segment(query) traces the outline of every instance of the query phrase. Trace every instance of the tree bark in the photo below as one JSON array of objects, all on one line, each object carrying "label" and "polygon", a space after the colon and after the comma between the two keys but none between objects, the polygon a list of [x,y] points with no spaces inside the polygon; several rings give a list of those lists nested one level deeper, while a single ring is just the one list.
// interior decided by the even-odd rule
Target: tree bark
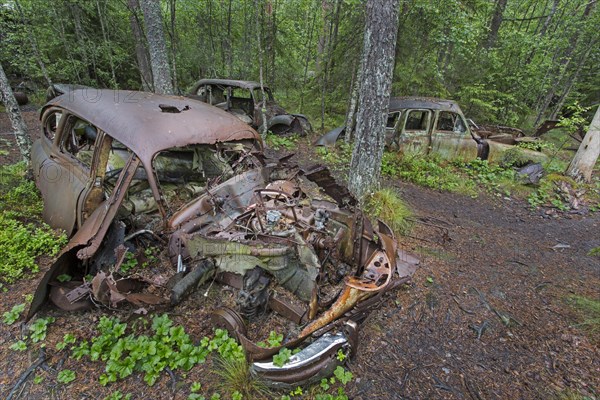
[{"label": "tree bark", "polygon": [[351,92],[350,100],[348,110],[346,115],[345,132],[345,139],[346,143],[350,143],[352,139],[354,131],[356,110],[357,102],[359,94],[360,88],[361,75],[360,67],[357,72],[355,67],[354,72],[352,77]]},{"label": "tree bark", "polygon": [[486,45],[486,49],[492,48],[495,44],[497,39],[498,33],[503,20],[503,14],[507,4],[507,0],[497,0],[494,12],[492,19],[490,23],[489,33],[487,39]]},{"label": "tree bark", "polygon": [[394,66],[394,56],[398,29],[399,5],[399,0],[368,0],[366,4],[366,11],[364,39],[361,68],[361,88],[359,97],[355,136],[356,136],[350,167],[349,189],[357,198],[362,200],[369,191],[378,185],[381,172],[381,162],[385,141],[385,130]]},{"label": "tree bark", "polygon": [[150,58],[155,92],[161,94],[173,94],[173,88],[171,80],[171,75],[164,34],[163,25],[163,21],[160,6],[160,0],[142,0],[141,7],[143,12],[147,39],[149,47]]},{"label": "tree bark", "polygon": [[593,169],[600,155],[600,105],[596,112],[588,131],[580,145],[578,150],[566,171],[566,174],[578,180],[583,180],[586,182],[591,182]]},{"label": "tree bark", "polygon": [[[111,46],[108,39],[108,35],[106,31],[104,20],[104,14],[102,13],[99,0],[96,0],[98,15],[100,22],[103,39],[107,49],[108,49],[108,54],[109,64],[111,71],[111,87],[114,89],[118,89],[118,85],[117,83],[114,65]],[[106,6],[106,3],[103,4]]]},{"label": "tree bark", "polygon": [[148,51],[146,46],[146,42],[141,24],[139,18],[140,12],[140,8],[138,0],[128,0],[128,6],[130,10],[130,21],[131,29],[134,38],[136,55],[137,62],[142,84],[142,89],[145,91],[153,90],[153,84],[152,73],[149,60]]},{"label": "tree bark", "polygon": [[263,67],[263,59],[264,54],[261,42],[260,17],[261,9],[258,0],[254,0],[256,11],[256,27],[257,43],[259,59],[259,80],[262,97],[261,108],[262,125],[261,126],[261,136],[265,141],[266,137],[268,128],[267,127],[266,110],[267,100],[264,88]]},{"label": "tree bark", "polygon": [[7,78],[1,64],[0,65],[0,90],[1,100],[5,107],[13,128],[13,132],[19,149],[23,159],[29,165],[30,157],[31,140],[28,134],[26,125],[23,120],[16,100],[11,89]]}]

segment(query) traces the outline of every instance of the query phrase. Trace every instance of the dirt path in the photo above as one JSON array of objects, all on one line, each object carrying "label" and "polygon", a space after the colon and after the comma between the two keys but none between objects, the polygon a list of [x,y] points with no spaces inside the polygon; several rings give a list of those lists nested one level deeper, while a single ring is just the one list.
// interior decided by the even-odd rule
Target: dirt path
[{"label": "dirt path", "polygon": [[[600,216],[596,214],[555,219],[532,214],[524,204],[480,197],[476,199],[428,190],[399,182],[392,182],[412,206],[419,221],[411,236],[400,240],[401,246],[420,256],[421,265],[411,286],[391,294],[383,307],[373,312],[361,332],[361,347],[349,367],[356,377],[347,391],[351,399],[551,399],[568,389],[592,396],[600,395],[600,349],[575,326],[577,315],[569,304],[569,296],[578,294],[600,299],[600,260],[586,255],[590,249],[600,245]],[[98,364],[78,363],[57,353],[47,361],[43,374],[49,377],[44,385],[27,384],[21,398],[70,398],[79,397],[104,398],[111,390],[97,386]],[[0,393],[7,393],[18,377],[33,361],[34,355],[7,350],[18,334],[18,328],[0,325]],[[48,349],[67,332],[89,333],[102,311],[66,315],[50,311],[61,322],[51,328],[48,338]],[[137,375],[124,381],[120,387],[123,392],[132,391],[146,398],[160,398],[171,384],[166,377],[149,389]],[[33,291],[35,281],[22,281],[0,295],[0,313],[23,301],[23,295]],[[200,313],[191,314],[180,309],[173,315],[177,323],[184,323],[192,336],[207,334]],[[0,156],[1,164],[15,161],[19,157],[13,148],[5,114],[0,114],[0,131],[3,139],[9,140],[0,147],[9,152]],[[59,364],[81,371],[80,377],[67,388],[53,382]],[[193,368],[186,381],[202,380],[207,366]],[[26,121],[37,130],[37,114],[26,113]]]}]

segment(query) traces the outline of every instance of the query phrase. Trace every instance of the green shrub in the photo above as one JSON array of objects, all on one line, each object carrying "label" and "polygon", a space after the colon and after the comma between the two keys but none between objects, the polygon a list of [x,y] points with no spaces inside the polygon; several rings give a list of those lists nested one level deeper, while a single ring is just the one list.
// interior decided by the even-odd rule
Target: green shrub
[{"label": "green shrub", "polygon": [[382,174],[389,177],[401,179],[421,186],[443,191],[458,192],[469,194],[475,194],[474,186],[457,175],[453,170],[443,163],[441,159],[435,155],[427,156],[416,154],[401,154],[393,152],[385,152],[382,159]]}]

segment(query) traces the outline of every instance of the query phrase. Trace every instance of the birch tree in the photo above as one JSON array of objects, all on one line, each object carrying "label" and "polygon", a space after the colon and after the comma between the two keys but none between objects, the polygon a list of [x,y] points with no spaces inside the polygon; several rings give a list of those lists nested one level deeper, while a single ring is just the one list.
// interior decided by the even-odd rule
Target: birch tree
[{"label": "birch tree", "polygon": [[381,172],[381,163],[385,141],[385,131],[392,80],[399,13],[399,0],[368,0],[366,4],[366,16],[361,67],[362,71],[360,75],[362,80],[356,119],[355,141],[350,168],[349,189],[357,198],[362,199],[366,193],[378,184]]},{"label": "birch tree", "polygon": [[29,164],[30,155],[31,141],[28,135],[26,126],[23,120],[16,100],[11,89],[3,68],[0,63],[0,93],[2,102],[5,106],[8,115],[12,125],[16,141],[24,161]]},{"label": "birch tree", "polygon": [[597,161],[600,155],[600,106],[599,106],[592,121],[587,133],[581,143],[576,154],[567,169],[566,174],[578,180],[583,180],[589,183],[592,177],[592,172]]},{"label": "birch tree", "polygon": [[171,77],[170,68],[164,34],[162,17],[159,0],[142,0],[141,5],[146,29],[146,33],[150,56],[154,87],[155,92],[161,94],[173,94],[173,87]]}]

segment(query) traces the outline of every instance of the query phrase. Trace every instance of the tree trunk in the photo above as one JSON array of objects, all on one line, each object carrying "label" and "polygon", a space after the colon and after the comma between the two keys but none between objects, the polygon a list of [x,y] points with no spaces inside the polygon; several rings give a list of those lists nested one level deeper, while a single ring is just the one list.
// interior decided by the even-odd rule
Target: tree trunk
[{"label": "tree trunk", "polygon": [[260,134],[264,141],[267,134],[266,105],[267,101],[266,95],[264,89],[263,66],[263,49],[261,43],[260,17],[261,9],[258,0],[255,0],[256,24],[257,45],[258,49],[259,61],[259,80],[262,97],[261,106],[261,113],[262,121],[261,130]]},{"label": "tree trunk", "polygon": [[146,34],[149,47],[150,58],[155,92],[161,94],[173,94],[173,86],[172,86],[170,69],[165,40],[163,26],[163,21],[160,6],[160,0],[142,0],[141,6],[144,16],[146,30]]},{"label": "tree trunk", "polygon": [[503,20],[503,14],[507,4],[507,0],[497,0],[494,12],[492,19],[490,23],[489,33],[487,39],[486,45],[486,49],[492,48],[495,44],[497,39],[498,33]]},{"label": "tree trunk", "polygon": [[7,78],[1,64],[0,65],[0,93],[2,102],[5,106],[8,115],[12,125],[15,138],[23,159],[29,165],[30,157],[31,140],[28,134],[26,125],[23,120],[16,100],[11,89]]},{"label": "tree trunk", "polygon": [[345,139],[346,143],[350,143],[352,139],[354,131],[355,123],[356,107],[360,89],[361,72],[359,67],[357,72],[355,67],[354,72],[352,77],[351,92],[350,100],[348,110],[346,115],[345,132]]},{"label": "tree trunk", "polygon": [[[114,65],[111,46],[108,39],[108,35],[106,31],[104,20],[104,14],[102,13],[99,0],[96,0],[98,15],[100,22],[103,39],[107,49],[108,49],[108,54],[109,64],[111,71],[111,87],[114,89],[118,89],[118,85],[117,83]],[[107,3],[104,3],[105,8]]]},{"label": "tree trunk", "polygon": [[177,72],[177,66],[176,59],[178,39],[176,29],[176,0],[170,0],[170,36],[171,42],[172,74],[172,78],[173,88],[177,89],[178,85]]},{"label": "tree trunk", "polygon": [[136,56],[142,84],[142,89],[145,91],[153,90],[153,84],[152,73],[149,60],[148,52],[144,35],[139,18],[140,12],[140,8],[138,0],[128,0],[128,6],[130,10],[130,20],[131,30],[133,34],[135,46]]},{"label": "tree trunk", "polygon": [[84,34],[81,23],[81,10],[78,4],[74,3],[69,5],[69,8],[73,17],[74,26],[76,39],[77,39],[78,49],[75,53],[79,53],[82,61],[84,65],[83,72],[83,78],[85,83],[90,84],[91,78],[90,63],[87,54],[87,47]]},{"label": "tree trunk", "polygon": [[589,183],[591,182],[592,174],[593,169],[600,154],[600,106],[599,106],[586,135],[581,143],[577,152],[567,169],[566,174],[578,180],[583,180]]},{"label": "tree trunk", "polygon": [[354,147],[350,167],[349,189],[357,198],[362,200],[367,192],[378,185],[381,171],[381,163],[385,141],[385,130],[393,73],[399,11],[399,0],[368,0],[366,6],[364,40],[361,68],[361,87],[359,96]]}]

